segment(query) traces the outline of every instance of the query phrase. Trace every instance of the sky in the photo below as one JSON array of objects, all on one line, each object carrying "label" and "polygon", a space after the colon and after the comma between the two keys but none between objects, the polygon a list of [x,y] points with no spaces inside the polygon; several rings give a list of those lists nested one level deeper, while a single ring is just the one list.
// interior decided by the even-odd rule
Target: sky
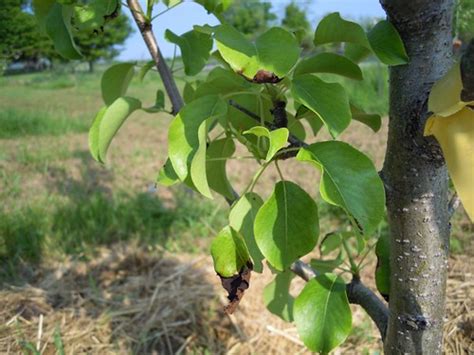
[{"label": "sky", "polygon": [[[174,45],[168,42],[164,39],[164,33],[167,28],[179,35],[192,29],[194,25],[201,25],[205,24],[214,25],[218,24],[218,20],[212,15],[207,14],[206,10],[199,5],[189,0],[185,0],[185,2],[161,15],[153,23],[153,29],[157,38],[161,51],[165,57],[173,57]],[[326,14],[338,11],[343,18],[354,19],[358,19],[370,17],[384,17],[385,14],[378,0],[295,0],[308,10],[307,16],[311,23],[315,24]],[[149,60],[149,54],[137,29],[127,40],[118,59],[123,61],[132,60]],[[292,0],[271,0],[273,10],[280,18],[284,12],[284,8]],[[154,9],[154,14],[158,14],[167,8],[160,2]],[[129,10],[124,8],[124,11]]]}]

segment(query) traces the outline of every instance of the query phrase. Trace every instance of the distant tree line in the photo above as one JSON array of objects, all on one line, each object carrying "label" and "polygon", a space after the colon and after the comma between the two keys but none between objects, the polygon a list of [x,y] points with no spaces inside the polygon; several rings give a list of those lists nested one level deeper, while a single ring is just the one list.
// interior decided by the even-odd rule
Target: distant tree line
[{"label": "distant tree line", "polygon": [[[56,53],[50,39],[38,29],[36,20],[31,10],[31,0],[1,0],[0,5],[0,58],[4,63],[23,62],[25,70],[30,71],[44,69],[46,63],[62,62],[66,61]],[[99,31],[92,32],[75,29],[74,34],[75,40],[83,55],[83,61],[88,63],[90,72],[94,71],[94,64],[100,59],[112,59],[119,54],[117,46],[124,43],[128,36],[134,32],[127,17],[122,14],[115,20],[107,24]]]}]

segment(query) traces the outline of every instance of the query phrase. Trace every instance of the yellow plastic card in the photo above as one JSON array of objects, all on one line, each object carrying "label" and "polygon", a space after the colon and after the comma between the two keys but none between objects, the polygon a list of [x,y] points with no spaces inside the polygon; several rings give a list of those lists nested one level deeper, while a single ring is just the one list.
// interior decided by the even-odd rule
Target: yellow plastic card
[{"label": "yellow plastic card", "polygon": [[447,117],[454,114],[459,111],[465,106],[474,104],[474,102],[464,102],[460,99],[462,88],[462,82],[461,77],[460,64],[456,63],[440,80],[435,83],[430,93],[428,103],[428,110],[439,116]]},{"label": "yellow plastic card", "polygon": [[470,107],[465,107],[448,117],[442,117],[435,115],[431,116],[427,121],[424,132],[425,136],[430,135],[434,135],[441,146],[447,165],[449,173],[459,197],[472,222],[474,219],[474,112]]}]

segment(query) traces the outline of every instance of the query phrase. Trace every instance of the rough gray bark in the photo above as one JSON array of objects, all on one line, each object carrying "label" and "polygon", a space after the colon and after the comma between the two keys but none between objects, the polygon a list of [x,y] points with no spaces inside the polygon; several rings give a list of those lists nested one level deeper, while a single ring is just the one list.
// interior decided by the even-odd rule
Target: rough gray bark
[{"label": "rough gray bark", "polygon": [[432,137],[423,137],[423,127],[428,116],[427,107],[428,94],[434,82],[448,70],[451,64],[452,42],[451,30],[453,7],[453,0],[380,0],[389,20],[398,29],[411,61],[407,64],[390,68],[390,114],[388,145],[383,170],[383,176],[386,186],[388,215],[391,232],[391,269],[390,314],[387,335],[384,345],[386,354],[442,354],[443,325],[449,242],[448,183],[447,171],[439,146]]}]

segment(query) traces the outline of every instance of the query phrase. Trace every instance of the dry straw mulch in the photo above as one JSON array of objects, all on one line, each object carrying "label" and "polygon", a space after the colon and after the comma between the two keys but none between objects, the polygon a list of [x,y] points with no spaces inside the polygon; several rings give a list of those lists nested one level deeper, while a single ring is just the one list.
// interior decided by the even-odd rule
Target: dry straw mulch
[{"label": "dry straw mulch", "polygon": [[[103,250],[93,261],[85,262],[68,261],[56,265],[42,266],[29,284],[14,287],[5,285],[0,292],[0,354],[15,354],[28,347],[38,349],[41,354],[55,354],[62,342],[65,354],[173,354],[177,353],[246,354],[298,354],[307,353],[292,324],[285,323],[265,310],[261,296],[263,288],[273,277],[269,272],[252,278],[250,287],[235,315],[227,316],[221,311],[226,300],[215,274],[209,257],[172,256],[164,252],[127,246],[117,246],[109,250]],[[445,331],[445,349],[448,354],[473,354],[474,314],[472,303],[472,292],[474,284],[468,257],[458,257],[451,260],[450,279],[448,283],[447,316]],[[355,354],[380,349],[381,345],[374,327],[360,308],[354,307],[354,324],[357,330],[336,353]]]}]

